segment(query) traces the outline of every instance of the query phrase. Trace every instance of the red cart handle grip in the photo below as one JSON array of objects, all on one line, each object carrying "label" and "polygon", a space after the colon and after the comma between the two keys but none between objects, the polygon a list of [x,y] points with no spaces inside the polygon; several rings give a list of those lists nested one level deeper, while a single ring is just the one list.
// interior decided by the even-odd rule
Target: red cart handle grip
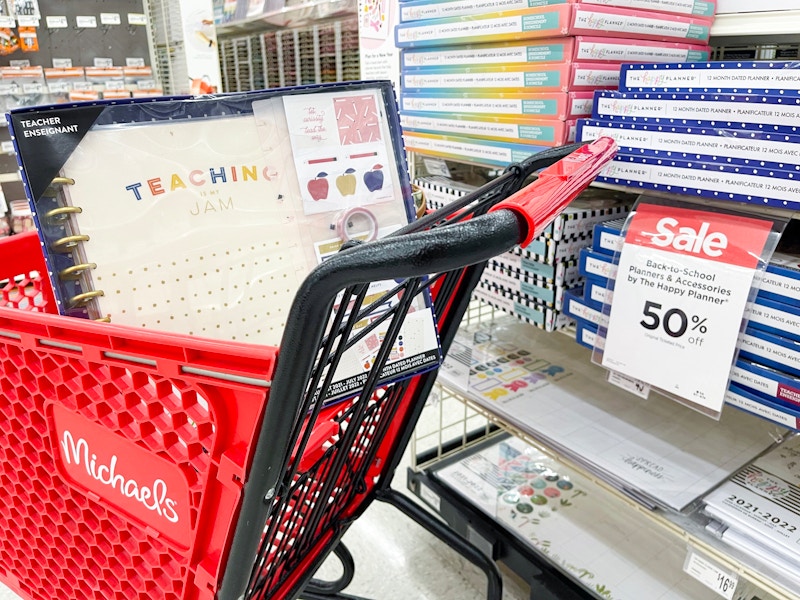
[{"label": "red cart handle grip", "polygon": [[504,209],[513,211],[519,218],[524,229],[522,233],[523,239],[519,245],[524,248],[545,229],[560,212],[592,182],[602,168],[617,154],[617,144],[611,137],[601,137],[589,144],[582,146],[558,162],[541,171],[535,181],[493,207],[489,212]]}]

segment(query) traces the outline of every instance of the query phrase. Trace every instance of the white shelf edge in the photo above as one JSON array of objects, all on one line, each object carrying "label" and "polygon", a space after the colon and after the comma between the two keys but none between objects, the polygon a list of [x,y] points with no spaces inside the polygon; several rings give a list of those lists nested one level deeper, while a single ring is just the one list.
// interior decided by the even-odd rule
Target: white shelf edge
[{"label": "white shelf edge", "polygon": [[727,37],[757,36],[794,35],[800,36],[800,10],[787,10],[785,11],[775,11],[717,15],[711,28],[710,34],[712,38]]}]

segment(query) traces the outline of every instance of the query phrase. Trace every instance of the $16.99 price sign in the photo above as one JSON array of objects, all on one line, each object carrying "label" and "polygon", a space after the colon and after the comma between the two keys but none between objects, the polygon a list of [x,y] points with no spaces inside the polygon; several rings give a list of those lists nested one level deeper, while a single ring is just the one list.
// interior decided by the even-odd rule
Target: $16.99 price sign
[{"label": "$16.99 price sign", "polygon": [[722,407],[741,322],[759,258],[772,228],[770,221],[698,210],[641,203],[631,220],[620,257],[602,362],[604,366],[645,382],[710,411],[719,412]]}]

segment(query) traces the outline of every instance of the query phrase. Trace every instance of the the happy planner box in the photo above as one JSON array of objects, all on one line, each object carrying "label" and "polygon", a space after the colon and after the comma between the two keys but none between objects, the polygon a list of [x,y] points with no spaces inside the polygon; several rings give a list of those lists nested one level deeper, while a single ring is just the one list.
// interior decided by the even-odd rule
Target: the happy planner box
[{"label": "the happy planner box", "polygon": [[401,68],[434,68],[460,66],[499,65],[549,63],[565,61],[588,61],[632,63],[706,61],[711,57],[709,45],[678,42],[666,42],[624,37],[618,38],[610,37],[576,36],[572,37],[550,38],[528,41],[512,41],[489,44],[474,44],[454,46],[407,48],[401,51]]},{"label": "the happy planner box", "polygon": [[487,12],[473,15],[448,17],[398,24],[395,29],[395,43],[400,48],[495,42],[513,40],[582,35],[596,36],[601,30],[606,37],[636,38],[663,41],[690,41],[705,44],[709,39],[712,19],[707,17],[697,17],[585,4],[566,4],[502,12]]},{"label": "the happy planner box", "polygon": [[498,92],[546,92],[591,91],[598,89],[612,89],[618,87],[619,77],[619,65],[614,63],[575,63],[568,61],[555,63],[460,66],[412,67],[404,68],[401,73],[402,87],[405,91],[465,92],[476,88]]},{"label": "the happy planner box", "polygon": [[401,122],[405,132],[417,132],[453,134],[485,139],[518,143],[544,144],[549,146],[567,143],[569,131],[567,122],[555,119],[542,120],[503,116],[429,113],[401,112]]},{"label": "the happy planner box", "polygon": [[481,14],[490,9],[496,11],[507,11],[562,4],[596,4],[647,11],[653,11],[705,17],[709,18],[715,15],[716,0],[494,0],[490,5],[472,0],[403,0],[400,7],[399,16],[401,23],[430,19]]},{"label": "the happy planner box", "polygon": [[417,92],[402,90],[400,98],[401,112],[417,112],[447,114],[457,113],[466,114],[522,117],[544,119],[571,120],[591,115],[593,96],[592,92],[559,92],[543,93],[513,92],[500,92],[480,90],[439,92],[426,90]]}]

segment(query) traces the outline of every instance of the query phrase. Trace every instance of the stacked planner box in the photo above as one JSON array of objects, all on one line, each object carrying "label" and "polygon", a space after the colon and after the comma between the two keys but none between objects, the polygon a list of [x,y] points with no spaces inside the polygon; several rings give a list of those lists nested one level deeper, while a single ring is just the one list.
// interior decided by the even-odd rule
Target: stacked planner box
[{"label": "stacked planner box", "polygon": [[617,157],[598,177],[597,181],[644,189],[745,202],[793,210],[800,208],[800,186],[797,181],[800,171],[800,71],[796,62],[774,61],[722,61],[702,63],[628,64],[622,66],[619,91],[596,91],[592,118],[579,120],[578,139],[587,142],[601,135],[615,138],[621,148]]},{"label": "stacked planner box", "polygon": [[579,271],[579,257],[582,251],[592,245],[592,232],[594,225],[613,216],[626,215],[630,209],[630,203],[623,201],[586,198],[575,200],[543,235],[535,239],[524,249],[518,247],[489,261],[475,294],[487,302],[525,321],[549,331],[562,328],[570,324],[570,319],[564,308],[570,290],[582,284],[582,277]]},{"label": "stacked planner box", "polygon": [[[792,429],[800,429],[800,246],[797,241],[800,225],[792,221],[784,233],[777,249],[763,273],[759,273],[755,300],[747,306],[747,329],[740,335],[738,358],[731,372],[731,382],[725,402]],[[616,274],[616,253],[621,249],[624,219],[615,219],[595,226],[592,247],[582,250],[579,271],[584,280],[580,293],[570,292],[565,294],[564,311],[577,322],[576,340],[581,344],[593,348],[598,344],[598,326],[605,326],[607,310],[603,307],[613,302],[613,280]]]},{"label": "stacked planner box", "polygon": [[590,113],[593,90],[617,88],[622,62],[681,62],[708,60],[710,51],[707,43],[716,3],[700,0],[502,0],[489,5],[471,0],[411,0],[400,3],[400,22],[395,31],[397,46],[401,48],[401,115],[407,149],[451,159],[499,167],[523,160],[543,147],[556,146],[575,140],[576,119]]}]

